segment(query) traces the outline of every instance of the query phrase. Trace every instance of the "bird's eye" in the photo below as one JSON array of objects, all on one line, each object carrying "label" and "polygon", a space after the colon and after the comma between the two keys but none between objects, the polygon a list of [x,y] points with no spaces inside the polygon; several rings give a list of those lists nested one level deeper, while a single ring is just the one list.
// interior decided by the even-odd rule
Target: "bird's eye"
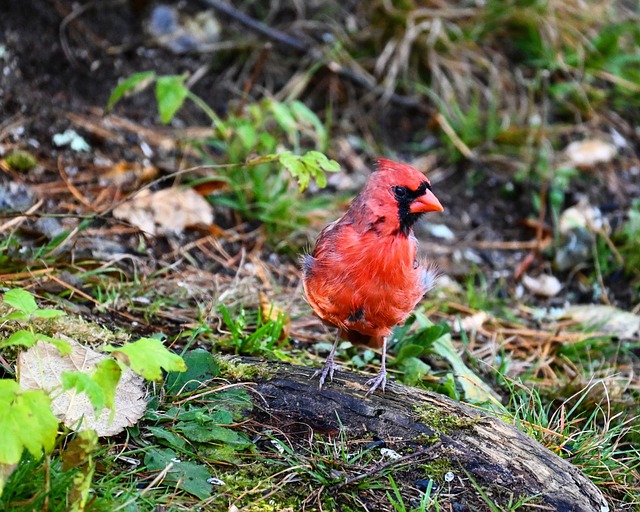
[{"label": "bird's eye", "polygon": [[393,189],[395,196],[400,199],[406,197],[407,193],[407,189],[404,187],[398,186],[394,186]]}]

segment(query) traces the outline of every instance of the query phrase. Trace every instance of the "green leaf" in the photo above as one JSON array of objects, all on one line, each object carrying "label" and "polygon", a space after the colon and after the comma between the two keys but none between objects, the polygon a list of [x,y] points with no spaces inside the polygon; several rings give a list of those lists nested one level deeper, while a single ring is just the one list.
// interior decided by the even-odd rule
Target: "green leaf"
[{"label": "green leaf", "polygon": [[340,164],[334,160],[330,159],[320,152],[316,151],[308,151],[303,157],[310,165],[314,165],[319,169],[324,172],[338,172],[340,169]]},{"label": "green leaf", "polygon": [[281,164],[291,175],[297,179],[300,191],[304,191],[308,186],[312,177],[320,187],[325,187],[327,183],[325,172],[335,172],[341,168],[338,163],[329,159],[322,153],[315,151],[309,151],[304,156],[294,155],[290,152],[283,152],[278,155]]},{"label": "green leaf", "polygon": [[211,416],[212,422],[219,425],[228,425],[233,423],[233,416],[231,412],[225,409],[221,409],[214,412]]},{"label": "green leaf", "polygon": [[306,166],[299,156],[294,155],[289,152],[285,152],[280,155],[280,162],[283,166],[291,175],[293,177],[297,179],[300,191],[304,191],[310,183],[310,174]]},{"label": "green leaf", "polygon": [[32,313],[34,317],[46,319],[59,317],[66,316],[66,314],[64,311],[53,309],[40,309]]},{"label": "green leaf", "polygon": [[156,97],[161,120],[164,124],[168,124],[172,119],[178,110],[180,109],[189,93],[189,89],[184,84],[187,76],[181,75],[158,76],[156,83]]},{"label": "green leaf", "polygon": [[408,385],[414,385],[421,381],[425,375],[429,374],[430,367],[420,359],[416,357],[411,357],[404,360],[401,366],[404,373],[403,382]]},{"label": "green leaf", "polygon": [[221,442],[225,444],[235,446],[239,448],[245,448],[253,444],[246,437],[228,428],[208,424],[202,425],[192,422],[188,423],[180,422],[174,427],[179,431],[188,439],[195,442],[199,442],[203,443],[215,441]]},{"label": "green leaf", "polygon": [[196,349],[185,354],[184,361],[187,367],[187,371],[182,373],[172,372],[167,375],[165,382],[165,388],[168,394],[176,394],[184,392],[191,392],[195,390],[207,381],[213,378],[219,374],[219,366],[215,358],[208,350],[202,349]]},{"label": "green leaf", "polygon": [[177,418],[181,420],[188,421],[194,421],[203,424],[212,423],[212,417],[208,409],[204,407],[200,407],[198,408],[193,408],[186,410],[182,410],[178,413]]},{"label": "green leaf", "polygon": [[173,432],[163,427],[149,426],[145,428],[156,438],[164,441],[171,447],[181,450],[186,447],[186,442],[184,439]]},{"label": "green leaf", "polygon": [[241,142],[244,149],[248,152],[254,149],[257,143],[258,138],[256,130],[252,125],[248,124],[242,124],[236,128],[236,134]]},{"label": "green leaf", "polygon": [[460,401],[461,397],[456,385],[455,376],[450,372],[446,374],[444,379],[438,391],[446,395],[455,400]]},{"label": "green leaf", "polygon": [[289,107],[282,103],[273,100],[270,104],[271,110],[278,125],[288,134],[294,133],[296,130],[296,121]]},{"label": "green leaf", "polygon": [[323,148],[326,144],[327,138],[326,129],[316,114],[303,103],[296,100],[291,103],[290,107],[293,114],[301,123],[309,125],[312,127],[319,140],[320,147]]},{"label": "green leaf", "polygon": [[401,347],[397,355],[391,362],[392,365],[397,365],[401,363],[406,359],[414,357],[418,357],[422,355],[425,350],[423,346],[416,344],[408,344]]},{"label": "green leaf", "polygon": [[126,94],[134,92],[139,92],[147,86],[154,80],[156,75],[154,71],[146,71],[144,72],[136,73],[118,84],[112,93],[107,103],[106,112],[109,112],[118,101]]},{"label": "green leaf", "polygon": [[[478,376],[470,369],[466,365],[456,350],[452,343],[451,336],[447,328],[443,328],[444,334],[434,341],[432,347],[434,353],[447,360],[451,366],[455,375],[456,380],[462,388],[464,395],[466,401],[476,404],[485,404],[493,408],[498,411],[503,412],[504,408],[501,404],[491,388]],[[417,312],[415,314],[418,324],[424,328],[429,328],[434,326],[423,313]]]},{"label": "green leaf", "polygon": [[34,296],[25,290],[21,289],[13,289],[6,292],[4,296],[4,302],[9,305],[29,315],[35,312],[38,308]]},{"label": "green leaf", "polygon": [[169,464],[173,464],[171,468],[167,473],[164,482],[171,482],[176,483],[179,488],[203,500],[211,496],[211,485],[207,480],[212,476],[206,466],[186,461],[181,461],[175,451],[168,449],[150,449],[145,456],[144,463],[149,471],[162,471],[166,469]]},{"label": "green leaf", "polygon": [[96,417],[100,413],[105,406],[106,402],[106,396],[104,391],[100,385],[94,381],[90,375],[81,371],[76,371],[72,372],[64,371],[61,376],[64,391],[74,388],[79,393],[85,393],[91,402],[93,407],[96,412]]},{"label": "green leaf", "polygon": [[25,448],[36,458],[40,457],[43,452],[48,453],[53,449],[57,433],[58,421],[51,411],[51,404],[48,396],[43,390],[35,390],[23,391],[15,381],[1,378],[0,383],[0,433],[0,464],[16,464],[20,461],[22,453]]},{"label": "green leaf", "polygon": [[183,372],[187,370],[184,360],[179,356],[169,351],[163,344],[161,340],[154,338],[143,338],[133,343],[128,343],[121,347],[108,346],[104,350],[112,353],[115,358],[125,365],[129,367],[136,373],[148,380],[159,381],[162,379],[162,370]]},{"label": "green leaf", "polygon": [[5,316],[0,318],[0,322],[4,322],[10,320],[14,320],[27,321],[30,319],[30,315],[21,311],[15,311]]},{"label": "green leaf", "polygon": [[0,343],[0,348],[4,348],[4,347],[20,345],[28,348],[34,345],[38,341],[38,337],[30,331],[24,330],[20,330],[15,332],[5,340]]},{"label": "green leaf", "polygon": [[[195,422],[204,425],[226,423],[227,416],[223,415],[220,415],[220,411],[211,411],[210,408],[204,407],[197,408],[193,408],[188,410],[181,410],[176,417],[184,422]],[[217,395],[215,395],[217,399]]]},{"label": "green leaf", "polygon": [[44,341],[53,344],[58,350],[61,355],[66,355],[70,354],[72,350],[71,345],[67,341],[52,337],[42,334],[36,334],[37,341]]},{"label": "green leaf", "polygon": [[116,389],[121,377],[122,370],[116,361],[112,359],[107,358],[100,361],[96,366],[95,372],[92,377],[98,386],[103,390],[105,398],[105,406],[113,411]]}]

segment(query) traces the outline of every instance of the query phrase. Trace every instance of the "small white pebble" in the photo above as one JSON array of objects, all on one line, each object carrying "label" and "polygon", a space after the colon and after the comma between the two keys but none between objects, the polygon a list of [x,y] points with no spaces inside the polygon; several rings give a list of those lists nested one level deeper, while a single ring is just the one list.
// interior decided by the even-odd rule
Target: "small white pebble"
[{"label": "small white pebble", "polygon": [[426,228],[430,234],[434,237],[447,240],[454,240],[455,236],[449,227],[443,224],[427,224]]},{"label": "small white pebble", "polygon": [[542,274],[536,277],[532,277],[526,274],[522,275],[522,284],[531,292],[536,295],[547,297],[552,297],[558,294],[562,289],[562,284],[554,275]]},{"label": "small white pebble", "polygon": [[455,476],[453,472],[450,471],[446,473],[445,472],[444,479],[447,482],[451,482],[454,480]]},{"label": "small white pebble", "polygon": [[387,458],[395,460],[401,458],[401,455],[395,451],[387,448],[382,448],[380,451],[381,455]]},{"label": "small white pebble", "polygon": [[275,440],[270,440],[271,444],[278,450],[278,452],[282,454],[285,451],[281,443]]},{"label": "small white pebble", "polygon": [[144,141],[140,142],[140,147],[143,153],[146,157],[151,157],[155,154],[154,153],[151,147]]}]

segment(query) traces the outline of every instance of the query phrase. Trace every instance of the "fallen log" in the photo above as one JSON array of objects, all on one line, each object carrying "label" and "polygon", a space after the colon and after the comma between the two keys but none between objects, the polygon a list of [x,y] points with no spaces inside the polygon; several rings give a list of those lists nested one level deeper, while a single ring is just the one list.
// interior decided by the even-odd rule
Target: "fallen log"
[{"label": "fallen log", "polygon": [[357,437],[376,439],[412,447],[404,458],[417,459],[421,457],[431,461],[442,459],[458,469],[458,474],[469,483],[473,481],[498,503],[506,488],[512,497],[536,497],[532,505],[539,510],[555,510],[565,512],[609,512],[609,506],[598,488],[578,469],[514,427],[493,416],[438,394],[389,382],[386,391],[365,397],[367,377],[351,372],[336,371],[333,382],[328,384],[319,392],[316,380],[310,380],[315,369],[274,362],[258,362],[252,358],[241,358],[251,372],[255,383],[254,417],[261,421],[267,421],[286,432],[288,426],[305,424],[315,433],[337,436],[341,431],[350,438]]}]

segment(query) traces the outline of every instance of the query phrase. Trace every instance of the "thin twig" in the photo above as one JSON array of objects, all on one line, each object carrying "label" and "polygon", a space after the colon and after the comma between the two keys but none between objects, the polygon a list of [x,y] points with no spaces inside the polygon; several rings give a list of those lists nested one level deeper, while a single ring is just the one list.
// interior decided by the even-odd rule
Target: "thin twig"
[{"label": "thin twig", "polygon": [[475,155],[473,151],[467,146],[457,134],[445,117],[441,113],[437,113],[435,117],[436,120],[442,129],[449,138],[454,145],[467,159],[471,160],[475,160]]},{"label": "thin twig", "polygon": [[[15,217],[1,225],[0,226],[0,233],[1,233],[10,228],[16,226],[16,227],[26,220],[26,219],[34,214],[40,207],[45,200],[41,199],[25,212]],[[4,215],[0,217],[1,219]]]},{"label": "thin twig", "polygon": [[308,44],[296,38],[276,29],[274,29],[265,24],[258,21],[235,8],[223,2],[216,0],[205,0],[205,2],[216,10],[232,18],[252,30],[278,43],[283,44],[300,52],[307,53],[311,48]]},{"label": "thin twig", "polygon": [[57,162],[58,166],[58,171],[63,181],[71,194],[86,207],[93,211],[96,211],[91,201],[85,197],[75,185],[71,181],[64,167],[62,160],[62,155],[60,155]]}]

